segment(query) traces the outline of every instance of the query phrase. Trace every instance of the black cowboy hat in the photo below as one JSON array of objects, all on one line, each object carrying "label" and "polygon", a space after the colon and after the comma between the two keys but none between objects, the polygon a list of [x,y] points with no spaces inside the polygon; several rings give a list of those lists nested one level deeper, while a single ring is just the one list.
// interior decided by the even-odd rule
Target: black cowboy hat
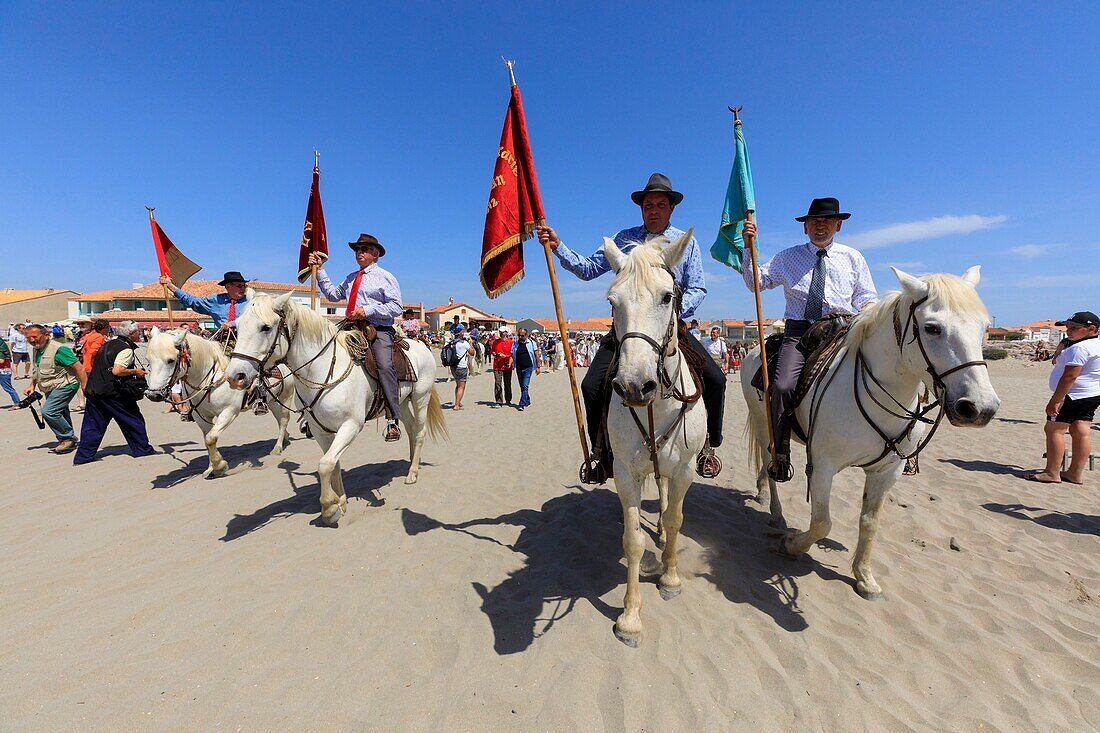
[{"label": "black cowboy hat", "polygon": [[379,258],[386,254],[386,248],[372,235],[364,233],[361,233],[357,241],[347,243],[354,251],[358,246],[371,245],[377,247],[380,253]]},{"label": "black cowboy hat", "polygon": [[245,279],[239,271],[226,271],[223,278],[217,285],[224,286],[230,283],[247,283],[251,281]]},{"label": "black cowboy hat", "polygon": [[684,198],[683,194],[672,189],[670,181],[668,177],[660,173],[653,173],[650,177],[646,185],[642,190],[633,192],[631,196],[632,201],[637,205],[641,205],[646,195],[652,192],[665,193],[668,197],[671,205],[678,205]]},{"label": "black cowboy hat", "polygon": [[804,222],[809,219],[834,219],[845,220],[851,217],[851,213],[840,212],[839,202],[836,198],[828,197],[823,198],[813,198],[806,215],[800,217],[796,217],[795,221]]}]

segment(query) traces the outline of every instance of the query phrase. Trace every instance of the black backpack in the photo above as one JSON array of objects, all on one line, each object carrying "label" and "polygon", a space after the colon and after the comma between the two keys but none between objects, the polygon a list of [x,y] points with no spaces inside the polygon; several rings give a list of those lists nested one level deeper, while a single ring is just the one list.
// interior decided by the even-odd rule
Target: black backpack
[{"label": "black backpack", "polygon": [[441,362],[443,366],[454,368],[458,366],[459,360],[456,347],[456,341],[452,340],[443,346],[441,353]]}]

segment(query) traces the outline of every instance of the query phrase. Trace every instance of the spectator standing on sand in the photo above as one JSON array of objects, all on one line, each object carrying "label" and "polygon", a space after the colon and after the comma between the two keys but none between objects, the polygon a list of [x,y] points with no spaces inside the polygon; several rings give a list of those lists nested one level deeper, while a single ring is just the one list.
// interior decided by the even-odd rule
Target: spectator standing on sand
[{"label": "spectator standing on sand", "polygon": [[[1053,394],[1046,407],[1047,421],[1045,425],[1047,460],[1045,469],[1029,477],[1042,483],[1083,483],[1085,466],[1091,453],[1090,432],[1097,408],[1100,404],[1100,340],[1098,336],[1100,318],[1093,312],[1084,311],[1075,313],[1065,320],[1055,323],[1066,328],[1068,343],[1056,357],[1049,384]],[[1072,443],[1072,457],[1068,471],[1060,471],[1065,452],[1065,434],[1068,430]]]}]

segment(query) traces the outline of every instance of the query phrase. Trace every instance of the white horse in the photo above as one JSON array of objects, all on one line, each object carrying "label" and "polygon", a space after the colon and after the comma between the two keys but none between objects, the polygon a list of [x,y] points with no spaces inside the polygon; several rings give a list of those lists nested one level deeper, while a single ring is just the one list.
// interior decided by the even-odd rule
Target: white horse
[{"label": "white horse", "polygon": [[[937,405],[955,426],[982,427],[990,421],[1000,405],[982,358],[982,343],[990,318],[976,290],[981,270],[975,265],[961,277],[940,273],[918,278],[893,268],[903,290],[890,294],[857,316],[837,357],[796,409],[797,422],[808,432],[808,482],[812,505],[809,529],[786,535],[780,551],[799,556],[831,531],[829,504],[833,475],[847,467],[863,467],[865,476],[858,543],[852,563],[857,592],[869,601],[885,598],[870,569],[870,558],[883,500],[902,472],[906,457],[925,446],[939,420],[926,416]],[[769,448],[766,409],[761,392],[750,385],[760,362],[759,347],[746,356],[742,370],[742,390],[749,409],[749,431],[756,443],[754,455],[760,466],[757,483],[760,501],[770,488],[772,521],[785,527],[776,485],[766,474]],[[940,401],[921,409],[919,398],[922,384]]]},{"label": "white horse", "polygon": [[[335,326],[321,315],[292,300],[292,293],[277,297],[258,293],[237,323],[238,333],[236,347],[227,366],[230,384],[240,390],[252,383],[267,364],[284,362],[296,378],[295,389],[299,401],[303,406],[313,435],[324,451],[318,465],[323,524],[335,526],[348,507],[339,462],[342,455],[362,430],[376,391],[379,387],[350,356],[346,346],[347,332],[338,332]],[[410,465],[405,484],[417,482],[421,450],[426,433],[434,439],[447,436],[440,400],[435,388],[435,359],[422,342],[409,340],[408,355],[417,376],[416,383],[400,383],[399,400],[402,420],[410,442]]]},{"label": "white horse", "polygon": [[[146,395],[151,401],[160,402],[166,399],[173,385],[178,381],[182,383],[183,398],[191,403],[191,413],[202,431],[210,462],[203,476],[222,476],[227,471],[228,465],[216,447],[221,433],[235,420],[242,410],[244,395],[232,389],[225,379],[225,367],[228,361],[221,344],[204,339],[184,329],[161,331],[154,326],[146,353],[149,360]],[[293,398],[293,379],[285,367],[281,367],[283,379],[265,378],[268,389],[275,398],[271,401],[270,409],[280,429],[271,454],[280,455],[288,441],[287,427],[292,413],[280,401],[290,408]]]},{"label": "white horse", "polygon": [[696,457],[706,438],[706,413],[701,394],[678,347],[679,301],[676,282],[671,269],[679,262],[692,236],[691,230],[670,245],[663,239],[641,244],[625,254],[607,237],[602,250],[616,275],[607,293],[613,310],[614,332],[619,338],[618,368],[612,385],[621,400],[612,399],[607,422],[608,439],[614,454],[614,481],[623,508],[624,522],[623,548],[627,563],[627,586],[623,612],[615,622],[616,637],[631,646],[637,646],[642,632],[641,617],[640,565],[646,540],[640,526],[640,507],[643,483],[656,469],[661,511],[658,527],[663,546],[661,575],[657,584],[664,599],[679,595],[682,582],[677,570],[677,540],[682,521],[682,503],[692,480]]}]

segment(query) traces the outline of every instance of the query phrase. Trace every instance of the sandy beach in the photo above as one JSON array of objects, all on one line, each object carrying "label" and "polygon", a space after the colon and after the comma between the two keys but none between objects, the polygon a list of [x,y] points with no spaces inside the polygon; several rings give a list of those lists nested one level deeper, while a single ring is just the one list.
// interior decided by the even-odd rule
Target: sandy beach
[{"label": "sandy beach", "polygon": [[[687,495],[680,566],[684,593],[665,603],[651,581],[643,586],[645,636],[639,649],[629,649],[611,634],[625,588],[619,503],[611,486],[593,490],[577,483],[578,448],[566,373],[537,376],[527,412],[492,408],[492,374],[471,378],[462,412],[446,412],[451,442],[426,445],[419,484],[405,486],[407,443],[384,444],[378,424],[370,423],[344,459],[350,507],[338,530],[318,527],[317,444],[298,435],[282,456],[267,456],[276,428],[270,416],[242,415],[221,441],[232,475],[204,481],[207,459],[198,428],[143,402],[157,457],[130,459],[116,427],[108,432],[102,461],[79,467],[46,451],[53,439],[24,412],[0,412],[0,462],[6,469],[0,516],[0,729],[22,731],[300,730],[673,731],[1077,731],[1100,728],[1100,471],[1087,474],[1086,485],[1040,485],[1021,478],[1040,463],[1047,366],[1008,361],[991,363],[991,376],[1004,405],[983,431],[944,426],[921,459],[922,474],[901,479],[886,507],[873,565],[888,601],[872,604],[856,596],[850,571],[863,473],[852,468],[837,476],[831,536],[798,561],[774,555],[765,507],[757,506],[741,434],[746,412],[734,376],[727,392],[725,471],[713,482],[696,481]],[[804,528],[808,515],[800,457],[799,474],[782,489],[789,523]],[[451,383],[439,383],[445,403],[454,396]],[[645,503],[652,529],[656,494]]]}]

